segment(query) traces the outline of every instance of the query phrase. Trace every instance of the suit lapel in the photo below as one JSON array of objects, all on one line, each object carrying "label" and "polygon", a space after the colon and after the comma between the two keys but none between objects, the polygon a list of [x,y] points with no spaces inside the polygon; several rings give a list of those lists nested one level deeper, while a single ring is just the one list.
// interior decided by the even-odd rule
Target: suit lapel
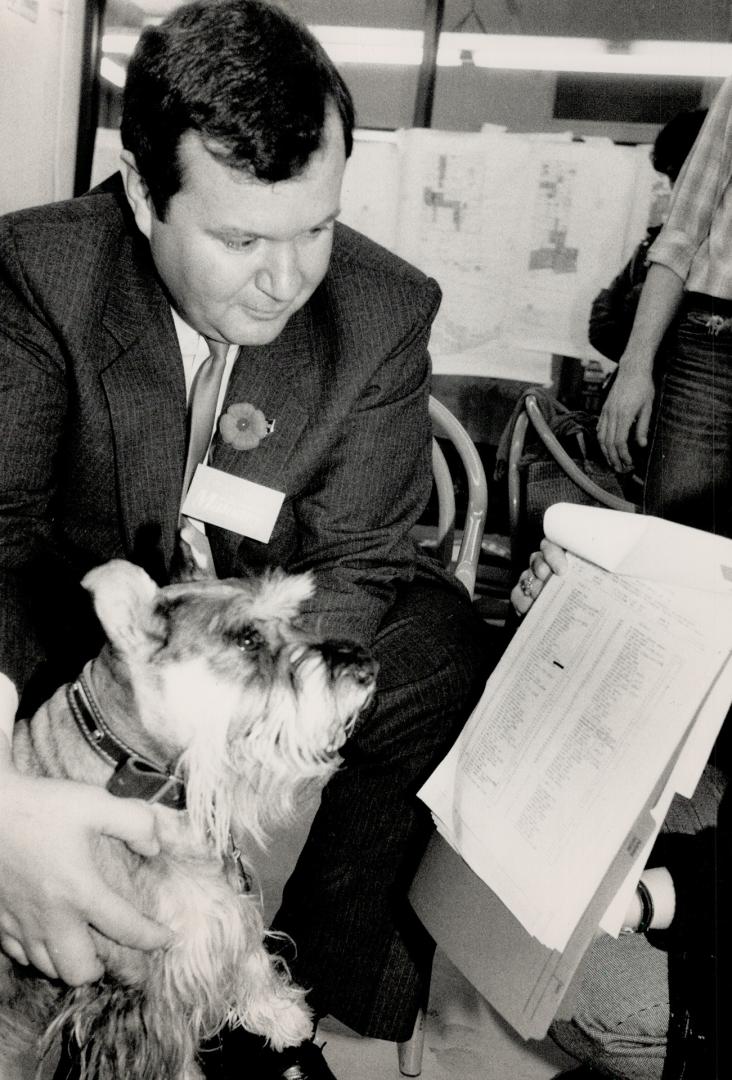
[{"label": "suit lapel", "polygon": [[[117,345],[109,353],[101,374],[110,410],[116,458],[119,503],[127,553],[152,570],[155,561],[161,574],[170,563],[175,544],[186,442],[186,400],[183,367],[168,300],[157,279],[147,249],[125,236],[107,297],[103,326]],[[280,335],[271,345],[241,348],[228,384],[223,411],[235,402],[250,402],[276,423],[273,432],[253,451],[239,451],[215,435],[210,463],[218,469],[276,488],[308,418],[308,378],[316,348],[310,304],[293,316]],[[158,560],[153,559],[152,547],[158,548]]]},{"label": "suit lapel", "polygon": [[101,373],[110,411],[116,458],[119,502],[127,552],[148,567],[161,556],[168,567],[173,552],[185,455],[186,421],[185,381],[179,348],[167,298],[160,287],[146,251],[126,236],[107,297],[103,326],[117,344]]}]

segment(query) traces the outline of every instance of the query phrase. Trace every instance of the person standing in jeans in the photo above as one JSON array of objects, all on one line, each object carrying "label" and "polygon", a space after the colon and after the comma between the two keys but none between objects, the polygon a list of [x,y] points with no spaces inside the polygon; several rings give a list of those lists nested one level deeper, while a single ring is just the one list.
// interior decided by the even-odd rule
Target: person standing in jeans
[{"label": "person standing in jeans", "polygon": [[[723,83],[676,184],[667,222],[648,253],[649,267],[629,341],[619,363],[618,375],[603,408],[598,425],[598,439],[608,461],[618,472],[632,468],[632,439],[640,448],[649,447],[644,500],[645,512],[713,532],[732,536],[732,244],[732,76]],[[654,361],[663,341],[657,365],[658,385],[654,381]]]}]

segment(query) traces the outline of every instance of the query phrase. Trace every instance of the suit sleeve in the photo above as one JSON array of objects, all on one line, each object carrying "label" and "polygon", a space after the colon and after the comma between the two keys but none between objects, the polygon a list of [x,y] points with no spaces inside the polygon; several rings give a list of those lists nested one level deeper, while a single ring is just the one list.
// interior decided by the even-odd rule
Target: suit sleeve
[{"label": "suit sleeve", "polygon": [[20,694],[44,654],[35,629],[31,609],[32,583],[37,580],[41,553],[47,549],[54,509],[56,462],[61,448],[66,417],[66,394],[63,359],[40,307],[25,280],[14,247],[9,225],[0,226],[0,399],[2,411],[2,437],[0,441],[0,615],[0,670],[14,682]]},{"label": "suit sleeve", "polygon": [[297,509],[301,556],[293,570],[310,568],[316,571],[318,591],[306,615],[316,622],[319,634],[351,637],[366,644],[372,640],[400,582],[411,581],[415,572],[415,545],[409,534],[423,511],[431,491],[431,427],[427,408],[430,389],[429,332],[441,298],[437,284],[429,281],[423,293],[423,302],[412,325],[376,368],[373,377],[365,387],[333,453]]}]

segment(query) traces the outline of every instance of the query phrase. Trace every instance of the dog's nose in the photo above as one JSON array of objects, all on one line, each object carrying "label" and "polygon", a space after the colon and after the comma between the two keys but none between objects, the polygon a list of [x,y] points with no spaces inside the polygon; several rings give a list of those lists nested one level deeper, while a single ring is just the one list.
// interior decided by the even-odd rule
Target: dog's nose
[{"label": "dog's nose", "polygon": [[347,668],[355,680],[364,685],[373,683],[377,670],[377,665],[366,648],[352,642],[337,640],[325,641],[320,646],[321,654],[334,675],[340,671]]}]

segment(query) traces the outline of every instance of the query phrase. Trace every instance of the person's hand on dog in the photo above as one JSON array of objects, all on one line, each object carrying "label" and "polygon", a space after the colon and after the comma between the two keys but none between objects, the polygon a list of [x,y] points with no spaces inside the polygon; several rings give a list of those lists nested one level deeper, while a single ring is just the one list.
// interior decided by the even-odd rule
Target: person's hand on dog
[{"label": "person's hand on dog", "polygon": [[58,978],[73,986],[98,979],[103,972],[90,928],[121,944],[146,951],[166,946],[171,940],[171,931],[141,914],[134,906],[108,886],[96,866],[93,851],[95,837],[102,834],[118,838],[142,856],[155,855],[159,850],[152,809],[143,802],[119,799],[99,788],[74,782],[34,778],[19,774],[10,763],[7,743],[0,737],[0,822],[0,947],[20,964],[31,963],[50,978]]},{"label": "person's hand on dog", "polygon": [[540,543],[540,550],[531,554],[529,561],[529,566],[520,576],[510,595],[510,601],[517,615],[522,616],[529,610],[552,574],[561,574],[566,570],[567,562],[565,551],[545,538]]}]

